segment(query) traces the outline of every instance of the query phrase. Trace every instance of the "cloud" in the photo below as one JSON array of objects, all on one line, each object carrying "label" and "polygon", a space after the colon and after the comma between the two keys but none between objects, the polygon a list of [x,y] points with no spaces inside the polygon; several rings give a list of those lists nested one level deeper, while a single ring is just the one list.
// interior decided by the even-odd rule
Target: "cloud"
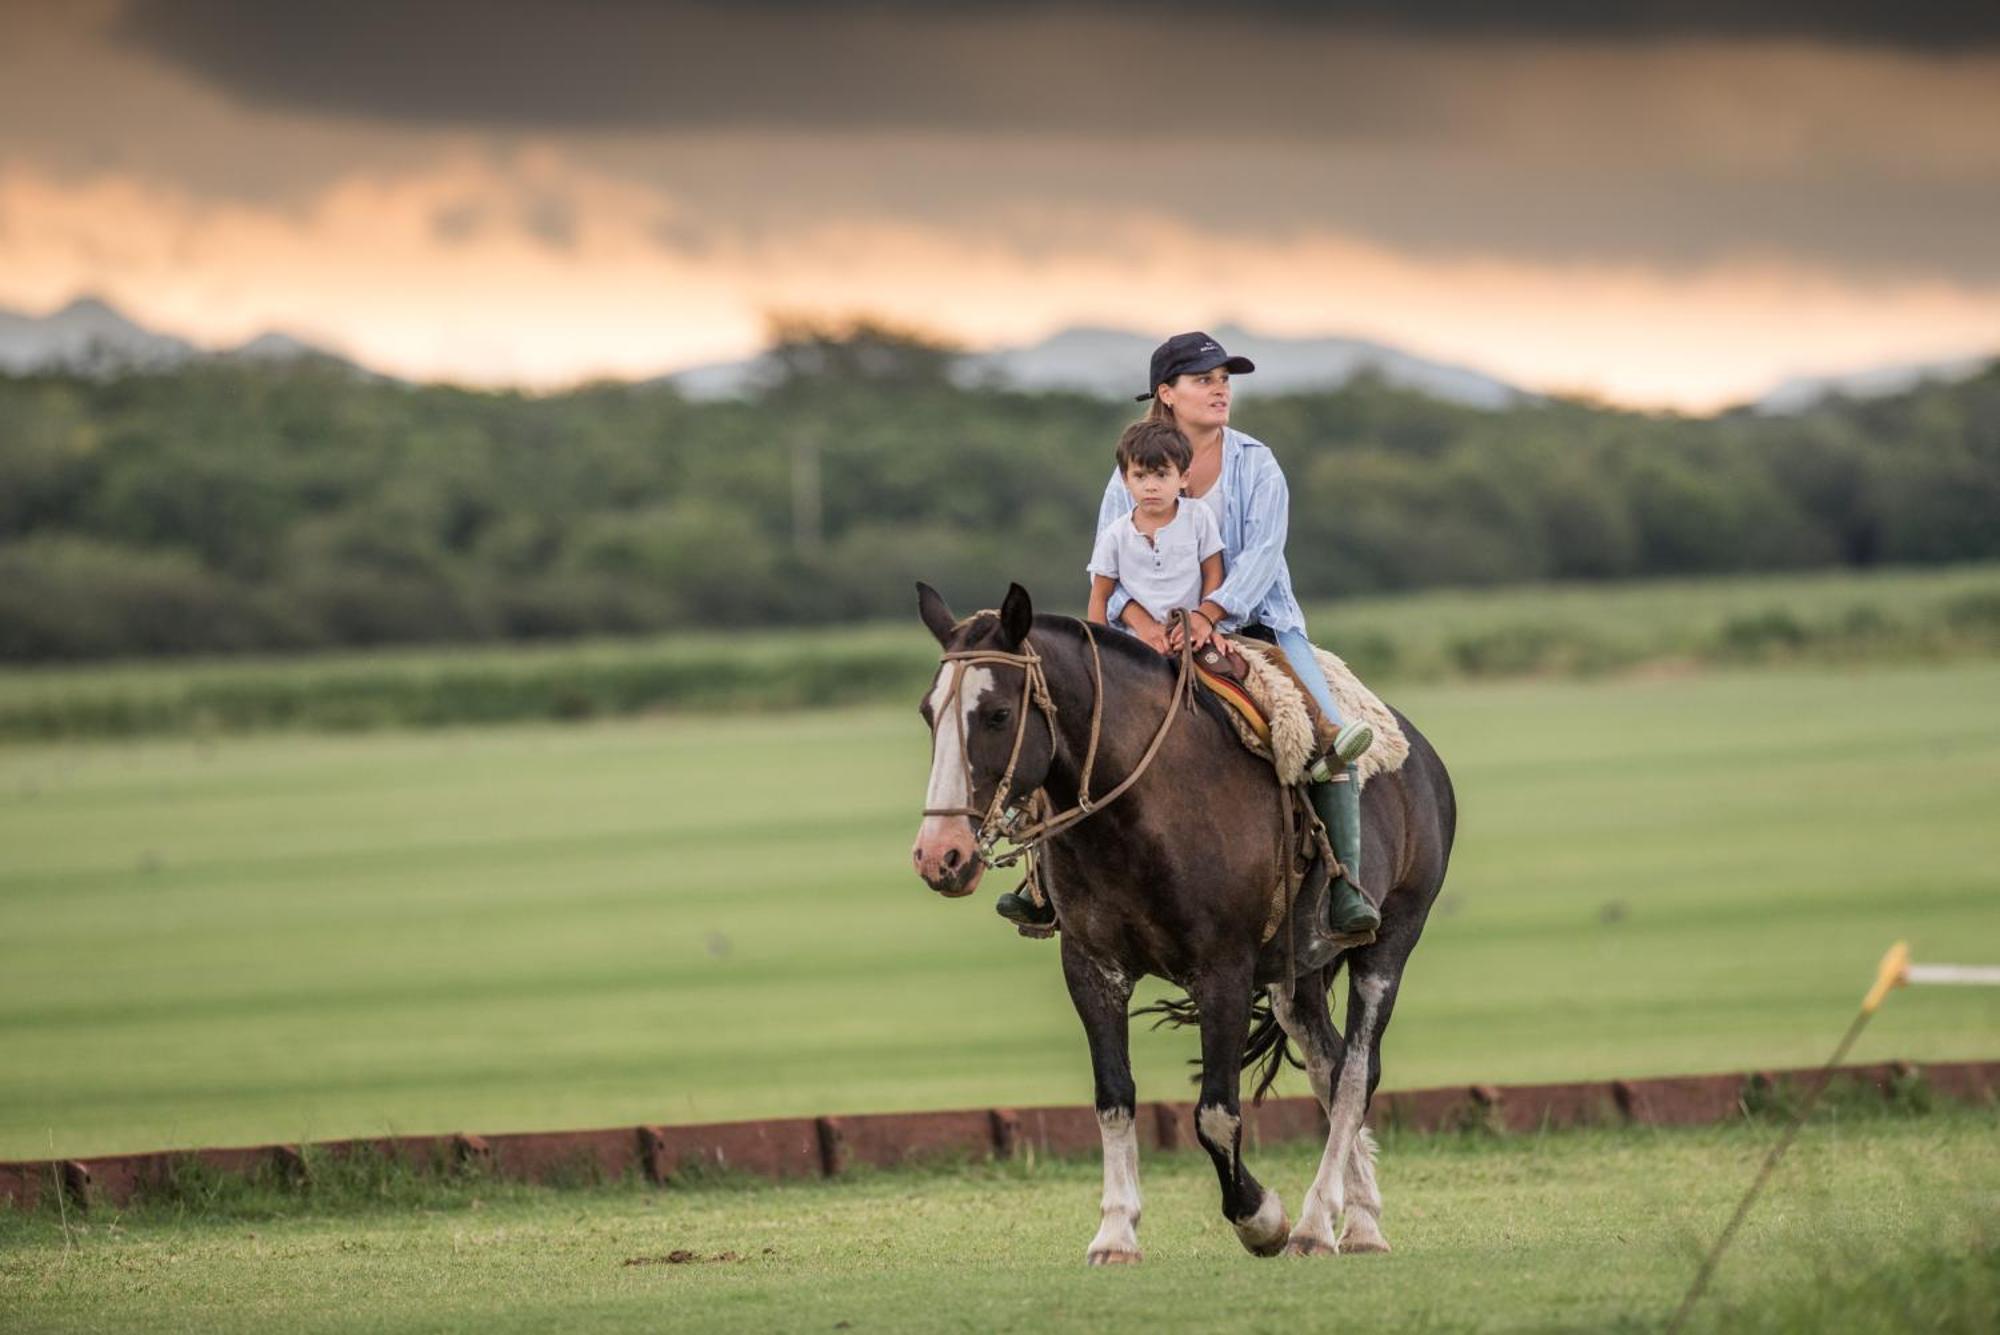
[{"label": "cloud", "polygon": [[[128,179],[79,189],[0,169],[0,231],[11,238],[0,303],[49,307],[89,285],[152,324],[228,344],[277,323],[399,374],[549,386],[596,374],[645,376],[669,367],[745,354],[761,341],[766,311],[869,312],[946,333],[972,345],[1029,340],[1070,322],[1146,328],[1204,327],[1234,317],[1280,334],[1344,330],[1485,368],[1531,387],[1589,390],[1629,401],[1705,408],[1745,396],[1794,371],[1937,358],[2000,345],[2000,283],[1974,289],[1923,281],[1840,282],[1783,261],[1741,261],[1678,277],[1637,266],[1526,263],[1485,256],[1426,260],[1357,239],[1306,233],[1258,247],[1227,247],[1162,210],[1135,208],[1113,217],[1079,212],[1022,249],[1003,224],[982,232],[909,220],[888,223],[812,218],[756,238],[711,234],[700,256],[662,246],[658,197],[619,178],[545,160],[504,171],[472,159],[437,171],[346,181],[301,206],[222,204]],[[521,197],[520,174],[574,205],[574,248],[559,251],[518,227],[497,225]],[[470,201],[494,224],[445,242],[435,236],[435,218]]]},{"label": "cloud", "polygon": [[[86,182],[102,171],[137,174],[218,199],[299,204],[338,181],[479,158],[501,171],[537,153],[626,179],[659,195],[661,247],[692,254],[728,236],[770,237],[819,219],[1002,231],[1027,256],[1090,245],[1104,218],[1137,206],[1164,210],[1222,244],[1279,245],[1303,235],[1344,235],[1438,260],[1491,255],[1547,264],[1641,264],[1681,273],[1761,255],[1852,274],[1989,282],[2000,270],[2000,51],[1988,38],[2000,8],[1932,5],[1622,6],[1527,5],[1495,19],[1482,4],[1299,6],[831,5],[458,4],[231,5],[212,0],[116,7],[24,9],[13,58],[0,53],[0,154]],[[478,225],[523,228],[558,250],[572,243],[577,221],[558,199],[505,200],[478,217],[447,212],[432,223],[447,236]],[[1193,51],[1206,69],[1198,99],[1172,71]]]},{"label": "cloud", "polygon": [[559,192],[548,188],[529,191],[522,201],[518,216],[520,228],[554,250],[568,251],[576,249],[578,224],[574,202]]},{"label": "cloud", "polygon": [[[1204,115],[1266,133],[1314,132],[1344,121],[1421,117],[1423,107],[1364,77],[1361,100],[1347,97],[1348,81],[1319,83],[1309,76],[1345,42],[1388,36],[1468,46],[1744,41],[1806,42],[1897,49],[1949,56],[2000,49],[2000,9],[1930,0],[1887,6],[1856,0],[1797,0],[1749,5],[1718,0],[1591,6],[1560,0],[1494,5],[1477,0],[1382,3],[1044,3],[785,2],[572,4],[551,0],[350,0],[338,5],[277,5],[251,0],[133,0],[115,29],[122,41],[183,67],[242,103],[400,123],[498,128],[873,127],[951,126],[1016,130],[1083,125],[1134,132],[1184,131]],[[1292,93],[1303,74],[1311,97]]]}]

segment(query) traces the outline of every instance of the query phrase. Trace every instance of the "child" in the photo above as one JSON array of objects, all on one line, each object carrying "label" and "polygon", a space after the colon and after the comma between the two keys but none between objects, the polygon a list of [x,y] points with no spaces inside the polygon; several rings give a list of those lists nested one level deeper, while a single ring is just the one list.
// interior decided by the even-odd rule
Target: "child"
[{"label": "child", "polygon": [[[1183,501],[1181,492],[1193,452],[1184,434],[1171,422],[1144,420],[1127,427],[1118,443],[1115,460],[1135,507],[1128,518],[1106,526],[1096,542],[1088,568],[1093,580],[1087,618],[1095,624],[1108,625],[1108,600],[1119,587],[1163,625],[1176,608],[1195,609],[1224,582],[1223,542],[1218,522],[1207,505]],[[1216,630],[1204,617],[1189,618],[1194,648],[1202,648]]]}]

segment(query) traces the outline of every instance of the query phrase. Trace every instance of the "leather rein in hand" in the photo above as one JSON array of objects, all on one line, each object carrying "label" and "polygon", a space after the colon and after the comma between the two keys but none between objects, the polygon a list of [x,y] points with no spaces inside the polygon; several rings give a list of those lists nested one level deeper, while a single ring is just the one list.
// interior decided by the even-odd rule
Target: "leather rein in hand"
[{"label": "leather rein in hand", "polygon": [[[1021,811],[1010,814],[1007,807],[1027,729],[1031,704],[1041,714],[1049,730],[1052,749],[1060,743],[1055,721],[1057,709],[1050,695],[1040,655],[1025,636],[1019,653],[996,650],[964,650],[943,653],[940,662],[953,665],[948,705],[957,729],[968,799],[975,790],[966,732],[966,716],[960,700],[966,668],[976,664],[1001,664],[1024,669],[1015,733],[1007,762],[990,803],[983,812],[970,807],[924,809],[923,816],[964,816],[974,821],[977,856],[989,867],[1009,867],[1040,843],[1109,805],[1136,783],[1157,756],[1184,705],[1191,703],[1193,640],[1188,612],[1176,609],[1168,621],[1181,627],[1177,677],[1168,707],[1148,747],[1130,773],[1109,791],[1094,799],[1089,792],[1101,734],[1103,691],[1101,656],[1090,622],[1079,621],[1091,652],[1093,691],[1088,742],[1079,780],[1077,805],[1020,827]],[[995,854],[995,845],[1004,837],[1015,847],[1005,854]],[[1045,812],[1047,801],[1039,788],[1034,792]]]}]

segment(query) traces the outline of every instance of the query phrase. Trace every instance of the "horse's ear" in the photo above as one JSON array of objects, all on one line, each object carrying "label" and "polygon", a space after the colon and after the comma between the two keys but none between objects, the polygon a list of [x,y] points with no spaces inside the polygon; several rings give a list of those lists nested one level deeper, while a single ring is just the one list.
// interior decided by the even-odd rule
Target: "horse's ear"
[{"label": "horse's ear", "polygon": [[942,647],[948,645],[956,626],[956,620],[941,595],[925,582],[916,583],[919,615]]},{"label": "horse's ear", "polygon": [[1033,610],[1030,595],[1019,583],[1012,583],[1000,609],[1001,628],[1006,641],[1017,648],[1024,641],[1032,627]]}]

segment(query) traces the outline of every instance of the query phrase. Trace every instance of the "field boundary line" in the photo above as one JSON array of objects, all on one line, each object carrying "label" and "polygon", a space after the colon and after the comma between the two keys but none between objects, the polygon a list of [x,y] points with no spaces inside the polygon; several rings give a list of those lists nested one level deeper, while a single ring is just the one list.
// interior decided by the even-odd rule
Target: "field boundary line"
[{"label": "field boundary line", "polygon": [[[1094,1109],[1073,1105],[834,1115],[677,1125],[651,1124],[592,1130],[375,1137],[292,1144],[183,1149],[69,1159],[0,1162],[0,1205],[32,1210],[59,1191],[66,1207],[118,1206],[167,1184],[189,1162],[213,1174],[298,1180],[315,1159],[373,1152],[421,1171],[468,1168],[526,1182],[614,1181],[638,1175],[658,1185],[719,1170],[783,1180],[838,1177],[858,1166],[893,1167],[912,1162],[1094,1153],[1101,1143]],[[1781,1098],[1820,1071],[1820,1067],[1717,1074],[1549,1084],[1452,1086],[1378,1093],[1368,1119],[1374,1126],[1425,1132],[1481,1129],[1502,1133],[1591,1126],[1695,1126],[1728,1121]],[[1967,1104],[2000,1102],[2000,1060],[1927,1063],[1888,1062],[1839,1067],[1832,1075],[1895,1100],[1920,1085],[1934,1097]],[[1284,1097],[1244,1109],[1244,1137],[1251,1146],[1325,1136],[1324,1117],[1311,1097]],[[1138,1120],[1141,1144],[1149,1150],[1178,1150],[1195,1146],[1192,1101],[1152,1101]]]}]

